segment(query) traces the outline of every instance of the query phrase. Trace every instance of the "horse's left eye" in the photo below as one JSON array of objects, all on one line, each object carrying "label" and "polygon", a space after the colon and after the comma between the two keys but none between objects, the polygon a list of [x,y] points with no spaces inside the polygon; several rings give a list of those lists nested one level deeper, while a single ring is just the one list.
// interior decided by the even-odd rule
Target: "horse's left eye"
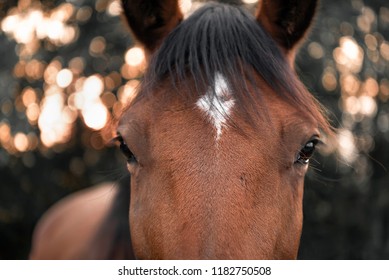
[{"label": "horse's left eye", "polygon": [[113,139],[119,142],[119,147],[121,151],[126,158],[128,163],[132,163],[137,161],[136,158],[125,142],[122,136],[120,135],[119,135]]},{"label": "horse's left eye", "polygon": [[299,152],[296,158],[295,163],[303,164],[304,165],[308,164],[315,150],[315,148],[317,144],[319,141],[318,139],[312,139],[304,145],[304,146]]}]

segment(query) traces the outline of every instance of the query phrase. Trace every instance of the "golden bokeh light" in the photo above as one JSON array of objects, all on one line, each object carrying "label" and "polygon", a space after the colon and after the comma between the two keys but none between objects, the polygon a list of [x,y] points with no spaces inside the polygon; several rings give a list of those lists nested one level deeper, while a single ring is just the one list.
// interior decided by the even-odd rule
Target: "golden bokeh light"
[{"label": "golden bokeh light", "polygon": [[65,25],[64,24],[64,23],[59,20],[54,19],[47,23],[50,23],[46,25],[45,35],[50,39],[55,42],[55,41],[59,41],[64,32]]},{"label": "golden bokeh light", "polygon": [[340,129],[337,134],[338,152],[342,158],[346,163],[350,163],[354,162],[357,157],[357,150],[355,144],[355,140],[353,135],[351,131],[346,129]]},{"label": "golden bokeh light", "polygon": [[84,7],[79,8],[76,13],[76,20],[81,23],[83,23],[89,21],[93,13],[93,9],[91,7],[87,6],[82,6]]},{"label": "golden bokeh light", "polygon": [[104,83],[101,76],[99,75],[92,75],[85,80],[83,84],[83,91],[82,93],[85,99],[89,99],[90,100],[98,98],[103,91],[104,89]]},{"label": "golden bokeh light", "polygon": [[63,45],[68,44],[76,39],[78,32],[76,27],[71,25],[67,24],[74,12],[74,6],[69,3],[65,3],[52,10],[50,13],[44,13],[41,9],[37,9],[38,5],[27,6],[21,13],[7,15],[1,22],[1,29],[9,36],[15,39],[15,42],[26,45],[31,45],[38,40],[48,39],[53,43],[57,45]]},{"label": "golden bokeh light", "polygon": [[26,111],[26,115],[30,124],[35,125],[36,125],[40,114],[40,108],[38,104],[34,103],[28,105]]},{"label": "golden bokeh light", "polygon": [[11,129],[8,123],[6,123],[2,121],[1,123],[0,121],[0,141],[3,146],[7,143],[8,143],[11,137]]},{"label": "golden bokeh light", "polygon": [[14,30],[18,25],[20,20],[18,15],[9,15],[3,19],[1,23],[1,29],[2,29],[4,33],[6,33],[10,34],[14,32]]},{"label": "golden bokeh light", "polygon": [[105,127],[106,124],[108,120],[108,112],[106,108],[103,103],[97,102],[96,103],[90,104],[82,110],[82,114],[85,124],[90,128],[95,130],[99,130]]},{"label": "golden bokeh light", "polygon": [[60,70],[61,70],[62,66],[60,62],[56,60],[54,60],[47,66],[44,72],[44,75],[43,75],[45,83],[52,85],[56,83],[57,79],[57,75]]},{"label": "golden bokeh light", "polygon": [[59,87],[64,88],[68,87],[71,83],[73,79],[73,73],[68,69],[63,69],[59,71],[56,76],[56,82]]},{"label": "golden bokeh light", "polygon": [[22,93],[22,100],[25,107],[27,107],[33,103],[36,103],[37,99],[37,95],[35,91],[35,90],[30,87],[28,87],[24,89]]},{"label": "golden bokeh light", "polygon": [[80,75],[84,70],[85,66],[85,62],[83,58],[81,57],[73,57],[69,62],[69,67],[73,74],[74,73],[76,75]]},{"label": "golden bokeh light", "polygon": [[358,77],[353,74],[345,74],[341,76],[342,93],[348,95],[357,95],[358,92],[361,86],[361,83]]},{"label": "golden bokeh light", "polygon": [[139,47],[133,47],[128,50],[125,55],[125,62],[129,65],[135,67],[139,66],[144,63],[145,63],[145,54],[143,49]]},{"label": "golden bokeh light", "polygon": [[33,132],[29,132],[31,133],[28,133],[27,137],[28,139],[29,147],[28,149],[32,151],[33,150],[37,149],[39,145],[39,139],[35,133]]},{"label": "golden bokeh light", "polygon": [[68,106],[65,106],[63,109],[63,118],[64,122],[70,125],[72,125],[76,120],[78,116],[78,114],[76,110],[74,110]]},{"label": "golden bokeh light", "polygon": [[139,86],[139,81],[135,80],[132,80],[128,82],[122,87],[121,88],[118,93],[118,100],[123,104],[121,105],[126,105],[131,102],[131,100],[135,97],[137,90],[138,84]]},{"label": "golden bokeh light", "polygon": [[90,44],[89,49],[90,54],[95,56],[97,55],[101,55],[105,50],[106,46],[106,42],[104,38],[100,36],[93,38]]},{"label": "golden bokeh light", "polygon": [[106,90],[112,90],[116,87],[116,83],[114,79],[109,75],[109,76],[104,77],[104,85]]},{"label": "golden bokeh light", "polygon": [[116,95],[110,92],[105,92],[102,96],[102,101],[107,108],[112,108],[117,101]]},{"label": "golden bokeh light", "polygon": [[348,96],[350,97],[346,97],[343,102],[344,107],[343,109],[347,112],[352,115],[355,115],[359,113],[361,108],[361,105],[359,101],[358,97],[352,96]]},{"label": "golden bokeh light", "polygon": [[338,69],[342,72],[346,72],[359,73],[362,67],[364,56],[363,50],[357,43],[354,38],[347,36],[339,38],[340,47],[336,48],[333,53],[334,58],[337,63]]},{"label": "golden bokeh light", "polygon": [[16,63],[13,70],[13,75],[17,78],[23,78],[25,75],[25,70],[26,62],[24,61],[20,61]]},{"label": "golden bokeh light", "polygon": [[248,4],[254,4],[258,2],[258,0],[242,0],[243,3]]},{"label": "golden bokeh light", "polygon": [[141,76],[142,72],[140,68],[139,67],[135,67],[131,66],[126,63],[127,64],[122,65],[121,70],[121,74],[124,78],[129,80],[134,79],[140,76]]},{"label": "golden bokeh light", "polygon": [[66,22],[70,19],[73,14],[75,9],[73,5],[69,3],[63,3],[51,11],[50,18],[60,20],[58,21]]},{"label": "golden bokeh light", "polygon": [[54,87],[44,93],[46,95],[43,100],[41,110],[38,121],[38,125],[40,129],[41,133],[41,140],[43,144],[47,147],[51,147],[58,143],[66,143],[69,139],[71,135],[71,124],[68,123],[67,120],[66,112],[64,112],[64,105],[65,99],[63,93],[58,89]]},{"label": "golden bokeh light", "polygon": [[369,50],[374,51],[377,49],[378,43],[377,38],[371,34],[367,34],[365,37],[365,43]]},{"label": "golden bokeh light", "polygon": [[184,14],[185,14],[189,13],[192,7],[192,0],[180,0],[179,2],[180,8],[183,13]]},{"label": "golden bokeh light", "polygon": [[32,80],[39,80],[42,78],[44,70],[46,66],[44,63],[35,59],[33,59],[26,64],[24,69],[25,71],[25,75]]},{"label": "golden bokeh light", "polygon": [[389,61],[389,43],[386,41],[384,41],[380,46],[380,53],[383,58],[388,61]]},{"label": "golden bokeh light", "polygon": [[387,102],[389,98],[389,80],[387,79],[382,79],[380,83],[380,85],[379,98],[380,98],[382,102]]},{"label": "golden bokeh light", "polygon": [[375,99],[370,96],[361,96],[360,98],[359,96],[360,109],[360,113],[365,116],[369,117],[373,117],[376,115],[377,111],[377,104],[375,100]]},{"label": "golden bokeh light", "polygon": [[20,132],[16,134],[14,138],[14,145],[17,151],[22,152],[24,152],[28,150],[29,146],[29,140],[27,136],[23,133],[20,133]]},{"label": "golden bokeh light", "polygon": [[318,43],[317,42],[313,42],[308,45],[308,51],[311,57],[316,58],[314,59],[319,59],[323,58],[324,54],[324,50],[322,46]]},{"label": "golden bokeh light", "polygon": [[[99,130],[105,127],[108,121],[108,111],[101,98],[100,97],[104,90],[104,83],[103,78],[99,75],[93,75],[84,79],[79,79],[78,84],[82,84],[82,86],[79,85],[79,91],[76,92],[70,95],[68,99],[69,109],[73,111],[80,110],[84,123],[90,128],[94,130]],[[76,119],[76,115],[74,119]]]},{"label": "golden bokeh light", "polygon": [[322,84],[325,89],[330,92],[333,91],[337,88],[337,79],[335,75],[332,71],[324,71],[322,78]]},{"label": "golden bokeh light", "polygon": [[368,33],[371,31],[373,24],[377,23],[376,22],[376,15],[374,11],[370,8],[366,6],[362,8],[362,13],[357,19],[357,24],[360,30],[366,33]]},{"label": "golden bokeh light", "polygon": [[122,12],[122,8],[121,4],[119,0],[111,0],[111,1],[108,5],[107,9],[107,13],[111,16],[119,16]]},{"label": "golden bokeh light", "polygon": [[364,84],[362,89],[363,93],[371,97],[376,97],[378,94],[379,90],[379,86],[378,82],[374,79],[370,77],[369,79],[368,77]]}]

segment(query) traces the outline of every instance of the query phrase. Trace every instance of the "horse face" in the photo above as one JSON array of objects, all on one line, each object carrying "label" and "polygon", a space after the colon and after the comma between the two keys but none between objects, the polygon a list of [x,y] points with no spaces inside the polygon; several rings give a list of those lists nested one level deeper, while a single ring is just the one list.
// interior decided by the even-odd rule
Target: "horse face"
[{"label": "horse face", "polygon": [[[296,258],[302,225],[302,208],[303,182],[309,161],[319,137],[319,125],[323,124],[323,118],[316,107],[307,112],[277,92],[257,70],[254,74],[241,80],[256,80],[245,84],[246,97],[239,97],[239,87],[229,71],[213,71],[206,86],[193,86],[197,75],[188,76],[176,83],[164,75],[155,86],[148,87],[147,79],[154,76],[146,73],[144,86],[140,90],[140,94],[124,113],[118,127],[121,148],[128,161],[128,168],[131,176],[130,229],[135,255],[141,259],[271,259]],[[269,33],[278,45],[277,49],[285,59],[283,67],[291,70],[296,46],[308,27],[317,1],[308,1],[291,8],[288,1],[264,1],[255,23]],[[182,19],[176,1],[160,1],[155,7],[144,1],[123,2],[129,23],[138,39],[142,42],[151,55],[163,42],[165,37]],[[156,56],[164,56],[163,48],[167,49],[174,41],[182,30],[168,36],[168,42],[158,50]],[[289,23],[282,22],[283,26],[274,24],[280,16],[286,16],[288,12],[285,7],[290,10]],[[307,100],[306,104],[315,105],[308,93],[303,90],[299,93]],[[222,6],[216,5],[210,13],[214,17]],[[255,92],[260,92],[260,100],[250,98]],[[218,32],[215,26],[206,31]],[[297,17],[295,11],[305,12]],[[149,67],[156,67],[158,59]],[[203,59],[199,68],[207,64]],[[195,17],[202,18],[202,14],[198,12]],[[165,7],[175,12],[167,13]],[[152,35],[156,39],[149,42]]]}]

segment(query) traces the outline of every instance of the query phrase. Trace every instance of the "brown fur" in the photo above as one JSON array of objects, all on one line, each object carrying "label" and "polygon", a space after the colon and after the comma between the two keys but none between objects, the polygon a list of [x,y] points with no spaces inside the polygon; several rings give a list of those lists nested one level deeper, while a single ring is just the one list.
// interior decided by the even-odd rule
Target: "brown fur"
[{"label": "brown fur", "polygon": [[[255,78],[256,91],[261,93],[261,99],[239,108],[248,108],[245,113],[235,109],[230,117],[234,124],[224,130],[219,142],[215,142],[215,130],[204,113],[194,106],[199,96],[188,93],[194,80],[188,79],[175,84],[170,81],[168,73],[157,85],[152,85],[146,76],[137,99],[126,109],[118,125],[118,130],[125,144],[136,157],[136,161],[130,161],[128,167],[131,177],[131,193],[129,222],[134,255],[140,259],[294,259],[297,255],[302,226],[302,204],[304,176],[309,166],[296,162],[296,156],[304,145],[313,137],[319,137],[321,130],[330,131],[328,124],[315,100],[298,81],[293,69],[294,55],[297,45],[303,37],[313,17],[316,1],[268,1],[264,0],[257,19],[278,44],[287,59],[281,67],[290,74],[291,83],[298,94],[295,100],[279,93],[257,73]],[[80,258],[90,246],[98,231],[110,224],[103,218],[113,213],[108,211],[111,200],[102,195],[109,193],[106,187],[76,195],[55,207],[37,227],[31,258]],[[123,1],[126,17],[135,34],[152,55],[165,38],[182,20],[177,1],[135,1]],[[242,98],[241,103],[248,103],[248,99]],[[266,109],[267,114],[256,114]],[[296,106],[301,101],[304,106]],[[252,86],[248,91],[254,93]],[[249,114],[251,121],[246,120]]]},{"label": "brown fur", "polygon": [[83,258],[85,251],[89,250],[90,241],[95,235],[110,209],[112,200],[116,192],[116,190],[113,183],[106,183],[78,192],[65,198],[53,206],[41,219],[36,227],[33,238],[30,259],[78,259]]},{"label": "brown fur", "polygon": [[[142,259],[228,259],[232,258],[247,259],[273,259],[296,258],[302,226],[302,201],[304,175],[308,166],[295,164],[294,157],[299,149],[312,137],[319,134],[319,127],[328,128],[326,121],[311,95],[297,82],[302,98],[309,109],[297,108],[277,94],[258,77],[257,85],[261,85],[263,100],[249,107],[253,111],[248,112],[259,125],[251,126],[241,115],[234,113],[231,118],[238,130],[231,127],[224,132],[219,142],[215,143],[214,128],[207,122],[207,118],[193,105],[196,101],[196,95],[184,94],[191,86],[172,85],[170,81],[162,82],[153,90],[146,79],[143,84],[150,94],[142,95],[142,87],[138,99],[124,113],[118,130],[139,162],[128,165],[132,178],[131,190],[130,225],[135,256]],[[257,19],[280,45],[289,61],[289,68],[293,68],[295,48],[304,35],[313,16],[316,1],[297,2],[293,1],[264,2]],[[269,123],[254,113],[267,108]],[[287,17],[287,22],[279,23],[281,17],[288,8],[293,10]],[[291,69],[291,80],[297,79]],[[296,11],[305,12],[297,17]],[[177,96],[171,92],[181,92]],[[266,17],[264,12],[270,12]],[[303,22],[299,20],[306,17]]]},{"label": "brown fur", "polygon": [[[319,133],[317,121],[306,116],[300,111],[273,94],[266,95],[263,106],[272,108],[270,112],[271,123],[264,123],[255,130],[236,114],[233,119],[245,132],[245,136],[232,128],[224,132],[220,142],[216,145],[214,131],[200,111],[192,106],[194,100],[188,102],[176,97],[167,104],[164,95],[172,89],[165,89],[149,99],[143,99],[129,108],[122,118],[119,130],[130,148],[138,158],[138,164],[128,166],[132,177],[130,218],[131,232],[135,255],[142,259],[277,259],[296,258],[302,223],[302,205],[303,183],[306,166],[294,165],[292,160],[295,153],[311,136]],[[138,139],[148,139],[144,143]]]}]

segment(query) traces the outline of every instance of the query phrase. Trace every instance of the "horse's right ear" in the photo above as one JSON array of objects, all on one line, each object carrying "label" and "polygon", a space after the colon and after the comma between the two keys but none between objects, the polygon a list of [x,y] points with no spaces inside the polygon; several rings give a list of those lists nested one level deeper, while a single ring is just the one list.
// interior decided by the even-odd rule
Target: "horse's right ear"
[{"label": "horse's right ear", "polygon": [[318,4],[318,0],[262,0],[261,6],[257,15],[257,19],[278,44],[292,62],[293,61],[297,46],[303,38],[312,23]]},{"label": "horse's right ear", "polygon": [[158,47],[166,36],[182,21],[183,17],[179,7],[178,0],[122,0],[122,5],[124,10],[124,14],[132,31],[137,39],[142,43],[147,51],[151,53]]}]

